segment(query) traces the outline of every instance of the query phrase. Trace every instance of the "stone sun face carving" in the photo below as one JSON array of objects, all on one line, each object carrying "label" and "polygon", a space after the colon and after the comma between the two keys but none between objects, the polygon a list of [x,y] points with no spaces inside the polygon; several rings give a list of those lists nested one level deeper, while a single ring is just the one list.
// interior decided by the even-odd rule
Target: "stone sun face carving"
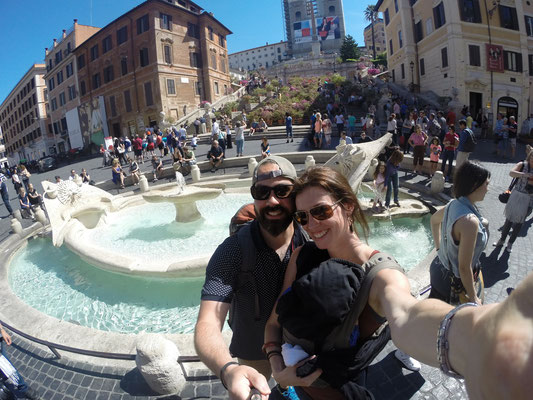
[{"label": "stone sun face carving", "polygon": [[57,199],[63,204],[74,204],[81,196],[81,190],[79,186],[73,181],[68,180],[66,181],[62,181],[57,184]]}]

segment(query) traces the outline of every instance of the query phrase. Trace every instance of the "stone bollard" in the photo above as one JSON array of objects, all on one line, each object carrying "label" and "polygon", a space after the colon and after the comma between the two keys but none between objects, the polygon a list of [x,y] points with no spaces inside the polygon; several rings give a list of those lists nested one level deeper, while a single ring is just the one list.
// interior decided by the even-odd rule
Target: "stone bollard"
[{"label": "stone bollard", "polygon": [[315,162],[314,157],[311,155],[307,155],[305,161],[305,169],[308,169],[314,167],[316,163]]},{"label": "stone bollard", "polygon": [[430,192],[433,194],[439,193],[443,192],[444,188],[444,185],[445,181],[443,173],[440,171],[436,171],[431,181]]},{"label": "stone bollard", "polygon": [[147,179],[144,175],[141,175],[139,182],[140,191],[143,192],[147,192],[150,190],[149,185]]},{"label": "stone bollard", "polygon": [[36,220],[42,224],[44,227],[47,223],[48,222],[45,214],[41,207],[38,207],[35,213]]},{"label": "stone bollard", "polygon": [[23,231],[22,225],[21,225],[20,221],[16,218],[12,218],[11,221],[11,228],[15,234],[22,235]]},{"label": "stone bollard", "polygon": [[13,217],[20,222],[22,221],[22,217],[20,209],[17,209],[13,211]]},{"label": "stone bollard", "polygon": [[201,172],[198,166],[199,165],[193,164],[191,167],[191,173],[192,181],[195,183],[200,181],[201,179]]},{"label": "stone bollard", "polygon": [[253,158],[249,158],[248,165],[248,172],[250,177],[253,176],[253,173],[258,163],[255,158],[251,157]]},{"label": "stone bollard", "polygon": [[163,336],[159,334],[145,334],[138,339],[136,345],[137,352],[135,360],[138,369],[151,389],[160,394],[179,394],[183,389],[186,383],[182,370],[177,361],[180,354],[178,349],[174,343]]}]

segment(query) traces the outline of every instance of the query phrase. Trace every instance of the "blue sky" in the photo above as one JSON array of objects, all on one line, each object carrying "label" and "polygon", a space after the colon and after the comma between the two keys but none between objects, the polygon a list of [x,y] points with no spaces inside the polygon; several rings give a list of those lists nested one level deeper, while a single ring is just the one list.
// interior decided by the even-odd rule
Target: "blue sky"
[{"label": "blue sky", "polygon": [[[102,27],[130,9],[143,2],[143,0],[0,0],[0,47],[2,56],[0,58],[0,105],[33,63],[44,62],[44,48],[51,47],[54,38],[60,38],[63,29],[70,29],[73,24],[73,19],[77,18],[80,24]],[[228,47],[230,53],[279,41],[284,39],[281,0],[199,0],[195,2],[206,10],[214,13],[216,17],[234,33],[228,37]],[[364,45],[363,30],[367,24],[363,16],[363,11],[369,3],[355,0],[344,1],[344,10],[347,34],[351,34],[360,45]]]}]

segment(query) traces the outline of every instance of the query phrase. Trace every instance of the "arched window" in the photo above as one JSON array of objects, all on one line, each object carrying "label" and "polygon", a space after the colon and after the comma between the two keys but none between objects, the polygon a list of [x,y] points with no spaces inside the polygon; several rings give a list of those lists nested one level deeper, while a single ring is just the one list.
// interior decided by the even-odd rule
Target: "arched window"
[{"label": "arched window", "polygon": [[329,8],[329,12],[330,14],[334,14],[335,12],[335,8],[334,6],[330,6]]},{"label": "arched window", "polygon": [[510,97],[503,97],[499,99],[498,104],[498,113],[500,113],[505,117],[509,118],[507,117],[513,116],[518,119],[518,102],[514,99]]},{"label": "arched window", "polygon": [[295,14],[295,18],[298,20],[301,19],[301,12],[299,11],[298,10]]}]

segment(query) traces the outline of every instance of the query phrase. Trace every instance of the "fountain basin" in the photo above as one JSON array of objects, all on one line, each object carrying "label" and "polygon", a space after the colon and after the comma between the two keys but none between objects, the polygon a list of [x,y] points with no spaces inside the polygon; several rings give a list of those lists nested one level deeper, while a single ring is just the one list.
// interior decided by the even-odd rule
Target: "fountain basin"
[{"label": "fountain basin", "polygon": [[143,194],[143,199],[150,203],[156,203],[169,202],[174,204],[176,211],[176,222],[186,223],[198,220],[202,218],[202,216],[197,207],[195,202],[202,200],[210,200],[216,198],[222,193],[222,189],[196,187],[192,186],[187,186],[184,191],[180,192],[176,190],[168,191],[153,190],[146,194]]}]

